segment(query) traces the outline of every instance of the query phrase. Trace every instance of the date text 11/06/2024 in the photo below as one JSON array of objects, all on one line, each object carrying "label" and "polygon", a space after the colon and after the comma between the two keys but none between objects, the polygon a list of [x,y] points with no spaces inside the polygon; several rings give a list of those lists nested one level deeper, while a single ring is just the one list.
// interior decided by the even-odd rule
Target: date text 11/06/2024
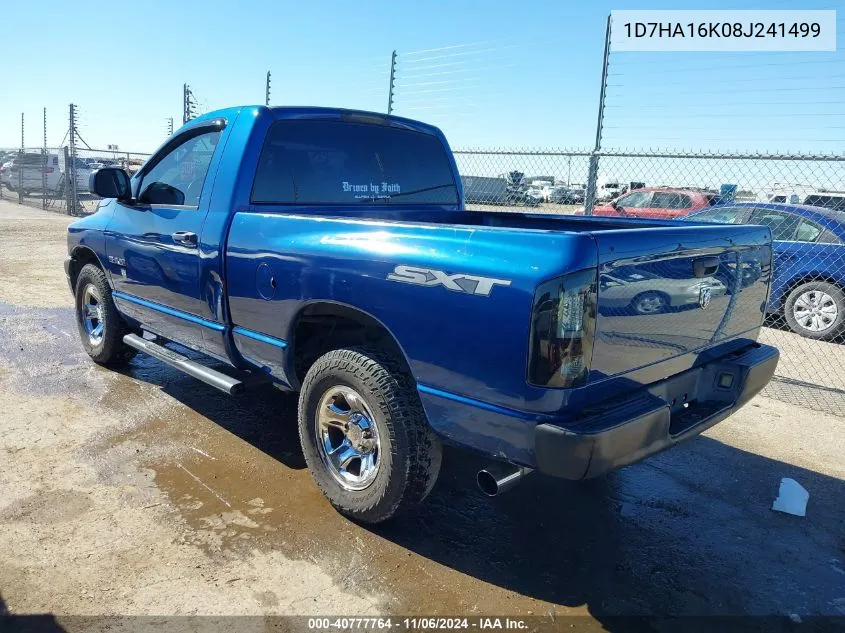
[{"label": "date text 11/06/2024", "polygon": [[528,624],[524,619],[504,617],[453,618],[439,617],[388,618],[375,617],[371,618],[363,617],[327,617],[325,618],[309,618],[307,625],[309,630],[321,631],[326,630],[390,630],[395,628],[399,630],[502,630],[524,630],[528,628]]}]

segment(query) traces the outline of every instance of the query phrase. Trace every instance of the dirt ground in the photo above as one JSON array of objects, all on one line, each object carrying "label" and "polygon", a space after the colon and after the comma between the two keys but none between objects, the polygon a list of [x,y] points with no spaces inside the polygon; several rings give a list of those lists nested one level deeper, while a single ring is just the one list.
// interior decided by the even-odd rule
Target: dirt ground
[{"label": "dirt ground", "polygon": [[[110,614],[531,615],[550,620],[568,614],[584,614],[580,621],[613,630],[616,615],[707,615],[722,614],[845,615],[845,419],[761,397],[698,439],[599,480],[578,484],[532,475],[515,492],[488,500],[473,488],[478,457],[447,449],[440,481],[420,513],[371,530],[357,526],[333,512],[311,480],[298,445],[293,397],[269,389],[232,399],[149,359],[138,358],[121,374],[91,364],[80,347],[62,263],[68,218],[0,201],[0,611],[57,616]],[[770,509],[782,477],[793,477],[811,492],[806,518],[777,514]]]}]

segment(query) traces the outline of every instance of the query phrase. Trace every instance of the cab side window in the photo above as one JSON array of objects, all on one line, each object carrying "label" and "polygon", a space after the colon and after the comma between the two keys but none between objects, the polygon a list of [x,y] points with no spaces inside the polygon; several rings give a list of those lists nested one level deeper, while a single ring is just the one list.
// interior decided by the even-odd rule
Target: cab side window
[{"label": "cab side window", "polygon": [[220,131],[211,131],[188,139],[168,152],[143,178],[140,189],[139,202],[152,205],[186,206],[197,207],[208,170],[220,135]]}]

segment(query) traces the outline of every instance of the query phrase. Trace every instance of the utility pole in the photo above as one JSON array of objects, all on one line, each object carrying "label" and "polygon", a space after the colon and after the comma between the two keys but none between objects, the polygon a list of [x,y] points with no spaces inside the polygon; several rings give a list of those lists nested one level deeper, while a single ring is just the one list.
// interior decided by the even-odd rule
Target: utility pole
[{"label": "utility pole", "polygon": [[170,117],[166,119],[167,127],[167,134],[168,136],[172,136],[174,129],[174,121],[173,117]]},{"label": "utility pole", "polygon": [[24,131],[24,114],[22,111],[21,116],[21,143],[20,147],[23,152],[24,146],[25,148]]},{"label": "utility pole", "polygon": [[590,158],[588,180],[585,195],[585,215],[592,215],[597,188],[599,157],[601,145],[606,93],[612,22],[611,15],[608,15],[607,20],[600,92],[600,96],[594,150]]},{"label": "utility pole", "polygon": [[268,70],[266,74],[265,95],[265,105],[268,106],[270,105],[271,79],[271,72]]},{"label": "utility pole", "polygon": [[387,114],[392,114],[394,97],[395,79],[395,72],[397,55],[396,50],[393,50],[391,57],[389,84],[389,93]]}]

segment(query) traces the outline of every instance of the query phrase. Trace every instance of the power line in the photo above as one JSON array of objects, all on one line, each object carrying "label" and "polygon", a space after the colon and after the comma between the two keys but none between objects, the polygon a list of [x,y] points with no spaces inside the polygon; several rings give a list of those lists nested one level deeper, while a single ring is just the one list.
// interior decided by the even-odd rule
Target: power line
[{"label": "power line", "polygon": [[[747,101],[731,102],[715,104],[709,102],[680,104],[674,103],[638,104],[636,109],[677,109],[681,106],[685,111],[689,108],[699,108],[704,107],[712,109],[715,106],[759,106],[763,105],[774,106],[817,105],[842,104],[842,99],[835,99],[837,100],[825,101],[812,100],[808,101],[763,101],[751,102]],[[604,107],[613,109],[622,108],[630,109],[630,104],[608,104]]]},{"label": "power line", "polygon": [[[741,81],[743,85],[752,82],[765,82],[770,83],[773,81],[783,82],[781,81],[818,81],[818,77],[805,75],[797,76],[782,76],[778,75],[777,77],[753,77],[743,78]],[[688,80],[667,82],[661,81],[657,85],[662,86],[681,85],[688,86],[691,80],[687,79]],[[608,83],[608,87],[642,86],[647,84],[641,82],[635,83]],[[698,84],[706,86],[719,86],[724,84],[721,82],[713,81],[707,81]],[[825,79],[838,78],[845,77],[845,73],[825,74]],[[738,82],[735,81],[727,81],[729,89]]]},{"label": "power line", "polygon": [[[791,131],[800,130],[818,131],[822,127],[825,129],[845,129],[845,125],[838,125],[830,126],[830,125],[806,127],[798,127],[790,125],[789,128]],[[667,125],[653,126],[647,126],[638,125],[633,126],[637,131],[644,130],[666,129],[671,127]],[[713,131],[713,127],[689,127],[683,124],[683,129],[686,131]],[[604,126],[604,129],[623,129],[630,130],[632,126],[630,125],[615,125],[613,126]]]},{"label": "power line", "polygon": [[[485,70],[489,68],[489,65],[473,68],[461,69],[449,71],[445,71],[430,73],[425,73],[409,75],[402,75],[406,79],[415,79],[429,77],[475,72],[481,70]],[[503,68],[517,67],[522,64],[513,63],[504,65],[497,64],[496,69],[497,71]]]},{"label": "power line", "polygon": [[467,77],[469,78],[449,79],[450,80],[436,81],[422,82],[402,84],[402,87],[428,86],[472,82],[480,81],[484,78],[478,77]]},{"label": "power line", "polygon": [[486,49],[480,49],[476,51],[471,51],[455,53],[445,55],[426,57],[415,60],[411,60],[406,63],[414,64],[426,61],[435,61],[435,60],[478,55],[490,52],[495,52],[501,50],[514,48],[518,47],[523,48],[528,48],[534,46],[543,46],[551,44],[563,43],[564,39],[558,39],[539,42],[524,42]]},{"label": "power line", "polygon": [[[749,68],[778,67],[817,64],[843,63],[841,59],[833,60],[806,60],[791,62],[761,64],[739,65],[728,65],[698,68],[666,69],[659,71],[659,73],[650,73],[651,75],[678,72],[693,73],[706,71],[723,70],[732,70],[738,68]],[[608,76],[624,76],[624,73],[608,73]]]},{"label": "power line", "polygon": [[[725,90],[709,91],[674,91],[655,94],[652,86],[652,91],[648,96],[653,97],[659,96],[666,97],[689,96],[713,94],[724,94]],[[731,94],[755,93],[778,92],[801,91],[806,92],[806,87],[784,87],[780,88],[759,88],[747,90],[732,90]],[[823,90],[840,90],[845,89],[845,86],[826,86]],[[621,97],[623,94],[617,94],[616,97]]]},{"label": "power line", "polygon": [[472,43],[452,45],[434,48],[405,52],[401,53],[402,58],[403,57],[413,56],[421,54],[446,50],[469,47],[479,45],[499,42],[512,41],[517,38],[512,36],[510,37],[503,38],[496,40],[486,40]]}]

